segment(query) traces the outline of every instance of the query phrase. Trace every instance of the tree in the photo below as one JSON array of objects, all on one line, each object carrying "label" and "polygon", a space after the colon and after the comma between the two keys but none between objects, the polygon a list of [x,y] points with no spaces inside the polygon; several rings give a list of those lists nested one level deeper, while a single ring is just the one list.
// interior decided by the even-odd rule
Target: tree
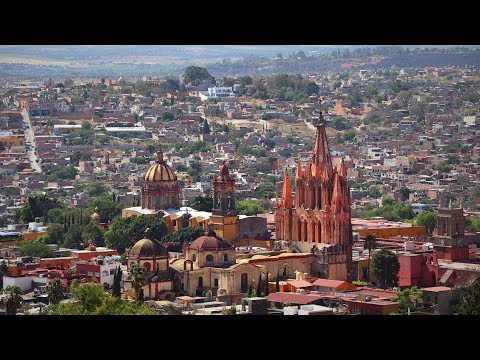
[{"label": "tree", "polygon": [[162,115],[162,119],[165,121],[173,121],[175,118],[174,114],[171,114],[173,113],[166,111],[168,112],[166,112]]},{"label": "tree", "polygon": [[279,273],[277,270],[276,285],[275,291],[277,292],[280,292],[280,278]]},{"label": "tree", "polygon": [[210,83],[216,85],[215,78],[209,73],[207,69],[197,66],[192,65],[185,68],[183,78],[185,84],[191,84],[195,86],[205,82]]},{"label": "tree", "polygon": [[75,223],[70,226],[65,234],[65,237],[64,246],[68,248],[82,249],[85,247],[85,243],[83,242],[82,237],[83,228],[80,224],[76,223]]},{"label": "tree", "polygon": [[109,228],[105,233],[105,243],[108,247],[116,249],[121,254],[128,248],[132,246],[139,240],[143,238],[147,228],[151,229],[150,236],[154,239],[159,240],[167,234],[167,228],[163,219],[156,217],[141,215],[143,216],[136,216],[124,218],[115,218]]},{"label": "tree", "polygon": [[98,213],[102,215],[102,220],[106,221],[110,221],[114,218],[120,214],[123,207],[122,203],[119,203],[112,198],[112,195],[105,194],[88,200],[88,207],[93,210],[98,207]]},{"label": "tree", "polygon": [[37,239],[20,244],[20,256],[29,256],[43,258],[50,258],[55,256],[54,250],[49,246],[41,239]]},{"label": "tree", "polygon": [[139,264],[133,263],[130,267],[128,271],[128,277],[132,282],[132,286],[135,291],[137,301],[143,301],[143,294],[142,287],[147,284],[146,275],[146,271],[143,266]]},{"label": "tree", "polygon": [[168,234],[161,238],[161,243],[177,243],[181,244],[185,243],[189,243],[195,240],[199,237],[203,235],[206,231],[202,228],[197,226],[198,227],[188,226],[190,227],[183,228],[177,231]]},{"label": "tree", "polygon": [[403,291],[398,294],[394,300],[398,302],[399,306],[402,311],[415,310],[418,306],[418,300],[423,299],[423,293],[422,289],[415,286],[403,290]]},{"label": "tree", "polygon": [[370,234],[365,237],[364,248],[366,251],[367,249],[369,253],[368,255],[367,274],[367,281],[369,281],[370,277],[369,278],[370,270],[370,262],[372,250],[376,248],[377,246],[376,236]]},{"label": "tree", "polygon": [[463,287],[457,290],[458,298],[458,303],[454,307],[455,313],[462,315],[480,315],[480,278],[477,278],[472,285]]},{"label": "tree", "polygon": [[89,196],[94,197],[100,196],[103,195],[107,195],[109,191],[109,187],[103,183],[98,181],[95,182],[86,184],[77,185],[76,187],[75,187],[77,191],[83,191],[87,192]]},{"label": "tree", "polygon": [[379,277],[381,285],[383,288],[395,286],[398,282],[398,274],[400,266],[397,256],[392,251],[383,249],[374,254],[372,262],[372,272]]},{"label": "tree", "polygon": [[46,195],[42,194],[43,195],[33,195],[28,197],[28,201],[26,205],[20,210],[20,219],[24,222],[34,222],[36,217],[43,217],[47,214],[49,210],[55,208],[62,207],[57,198],[50,198]]},{"label": "tree", "polygon": [[466,218],[466,229],[467,231],[476,232],[480,232],[480,219],[479,217],[471,216]]},{"label": "tree", "polygon": [[9,285],[1,292],[6,295],[0,299],[1,304],[5,307],[7,315],[15,315],[17,311],[21,305],[23,300],[21,294],[21,289],[17,286]]},{"label": "tree", "polygon": [[115,270],[114,275],[112,291],[112,295],[115,297],[120,298],[121,294],[121,286],[122,272],[120,266],[118,266]]},{"label": "tree", "polygon": [[194,202],[194,208],[199,211],[204,211],[211,212],[213,208],[213,197],[209,196],[210,195],[202,196],[198,195],[200,196],[195,197]]},{"label": "tree", "polygon": [[4,260],[3,259],[0,263],[0,289],[3,288],[3,277],[8,275],[9,274],[8,267],[8,263]]},{"label": "tree", "polygon": [[269,294],[269,278],[268,276],[269,274],[267,270],[265,281],[265,296],[268,296]]},{"label": "tree", "polygon": [[64,290],[63,285],[60,279],[61,278],[56,277],[51,281],[47,284],[46,291],[47,289],[48,299],[49,303],[54,304],[58,304],[63,298],[64,294]]},{"label": "tree", "polygon": [[427,228],[429,235],[432,235],[432,233],[436,226],[437,220],[437,213],[432,211],[425,211],[419,214],[418,213],[416,220],[416,224],[419,226],[424,226]]},{"label": "tree", "polygon": [[210,134],[211,130],[210,129],[209,123],[208,123],[207,119],[204,119],[203,125],[202,128],[202,134]]},{"label": "tree", "polygon": [[104,240],[104,232],[98,225],[95,220],[91,220],[86,226],[84,226],[82,234],[82,238],[84,243],[92,244],[97,247],[105,245]]},{"label": "tree", "polygon": [[138,304],[111,296],[110,294],[106,293],[102,285],[94,283],[86,283],[80,284],[72,282],[70,287],[73,301],[66,303],[60,303],[56,305],[49,306],[46,314],[53,315],[156,315],[155,311],[150,309],[144,304]]},{"label": "tree", "polygon": [[148,146],[147,144],[146,151],[150,154],[154,154],[157,148],[155,145],[151,144],[149,144]]},{"label": "tree", "polygon": [[238,212],[238,214],[243,215],[251,216],[252,215],[256,215],[261,213],[265,213],[266,211],[258,200],[250,200],[246,199],[246,200],[237,201],[236,204],[236,208]]},{"label": "tree", "polygon": [[0,141],[0,151],[4,151],[6,148],[4,142]]},{"label": "tree", "polygon": [[44,236],[44,242],[47,244],[55,244],[62,245],[64,242],[64,226],[58,223],[53,223],[48,227],[47,232]]}]

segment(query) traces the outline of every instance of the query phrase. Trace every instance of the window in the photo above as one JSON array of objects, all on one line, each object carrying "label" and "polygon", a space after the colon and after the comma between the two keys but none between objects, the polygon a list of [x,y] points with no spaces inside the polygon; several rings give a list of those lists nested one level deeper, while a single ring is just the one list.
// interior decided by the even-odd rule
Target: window
[{"label": "window", "polygon": [[79,274],[81,275],[85,275],[85,273],[86,273],[84,269],[80,269]]},{"label": "window", "polygon": [[242,273],[241,278],[241,292],[244,293],[248,291],[248,286],[249,288],[248,281],[248,274],[246,273]]},{"label": "window", "polygon": [[351,313],[354,314],[360,314],[359,308],[355,308],[357,307],[353,308],[352,309]]},{"label": "window", "polygon": [[215,278],[214,281],[214,286],[217,287],[218,287],[219,282],[218,278]]},{"label": "window", "polygon": [[114,275],[115,271],[115,269],[110,269],[110,275]]},{"label": "window", "polygon": [[228,261],[228,255],[226,254],[224,254],[223,261],[226,262]]},{"label": "window", "polygon": [[100,273],[98,272],[93,273],[95,274],[95,277],[100,277]]},{"label": "window", "polygon": [[193,254],[192,257],[192,261],[195,262],[196,262],[196,254]]},{"label": "window", "polygon": [[88,273],[88,276],[93,276],[93,272],[92,271],[88,271],[87,275]]},{"label": "window", "polygon": [[148,262],[144,263],[143,265],[146,270],[146,271],[150,271],[151,267],[151,264]]},{"label": "window", "polygon": [[213,262],[213,255],[209,254],[206,256],[206,262]]},{"label": "window", "polygon": [[198,287],[201,288],[203,287],[203,277],[199,277],[198,280]]}]

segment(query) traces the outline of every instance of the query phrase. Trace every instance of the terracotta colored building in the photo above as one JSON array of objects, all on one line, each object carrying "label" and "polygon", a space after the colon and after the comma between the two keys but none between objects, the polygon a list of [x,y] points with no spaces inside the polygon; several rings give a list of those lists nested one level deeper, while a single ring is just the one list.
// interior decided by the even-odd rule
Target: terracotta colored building
[{"label": "terracotta colored building", "polygon": [[437,235],[434,240],[434,249],[439,259],[450,261],[469,262],[469,254],[468,241],[465,235],[465,227],[466,221],[463,210],[462,208],[450,208],[438,209],[437,226]]},{"label": "terracotta colored building", "polygon": [[351,277],[352,259],[352,242],[350,192],[347,183],[345,162],[341,161],[339,170],[333,167],[325,129],[325,123],[321,114],[320,114],[312,156],[310,163],[303,170],[299,160],[297,166],[295,182],[296,186],[295,199],[293,199],[288,172],[286,170],[283,184],[282,197],[276,201],[275,217],[276,227],[276,239],[291,241],[301,252],[310,252],[314,246],[317,260],[311,272],[323,278],[348,281]]}]

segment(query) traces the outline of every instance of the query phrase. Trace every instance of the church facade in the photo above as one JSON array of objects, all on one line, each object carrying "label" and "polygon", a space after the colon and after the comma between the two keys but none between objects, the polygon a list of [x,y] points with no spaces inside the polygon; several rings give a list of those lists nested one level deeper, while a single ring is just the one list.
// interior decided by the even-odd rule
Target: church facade
[{"label": "church facade", "polygon": [[297,166],[295,178],[295,197],[292,196],[289,173],[285,171],[281,200],[277,199],[275,208],[276,240],[283,240],[288,241],[292,248],[300,252],[314,252],[315,260],[312,264],[312,274],[324,278],[349,281],[351,276],[352,258],[352,243],[350,193],[347,183],[346,168],[343,159],[338,169],[333,166],[325,129],[325,123],[321,114],[316,129],[316,136],[311,159],[303,170],[299,159]]}]

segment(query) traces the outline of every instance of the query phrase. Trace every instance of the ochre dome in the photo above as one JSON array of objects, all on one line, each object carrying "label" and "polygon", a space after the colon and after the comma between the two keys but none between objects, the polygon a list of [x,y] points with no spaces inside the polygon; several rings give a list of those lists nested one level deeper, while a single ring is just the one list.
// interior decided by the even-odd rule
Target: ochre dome
[{"label": "ochre dome", "polygon": [[193,243],[189,245],[189,249],[196,250],[233,250],[233,247],[228,242],[217,236],[213,230],[209,229],[204,235],[196,239]]},{"label": "ochre dome", "polygon": [[165,257],[169,257],[168,251],[162,244],[155,240],[152,240],[145,238],[136,242],[134,246],[128,251],[128,256],[148,256]]},{"label": "ochre dome", "polygon": [[177,177],[171,168],[164,162],[163,157],[163,153],[160,149],[157,153],[157,159],[156,164],[152,165],[147,171],[144,177],[145,181],[153,182],[158,181],[176,181]]}]

